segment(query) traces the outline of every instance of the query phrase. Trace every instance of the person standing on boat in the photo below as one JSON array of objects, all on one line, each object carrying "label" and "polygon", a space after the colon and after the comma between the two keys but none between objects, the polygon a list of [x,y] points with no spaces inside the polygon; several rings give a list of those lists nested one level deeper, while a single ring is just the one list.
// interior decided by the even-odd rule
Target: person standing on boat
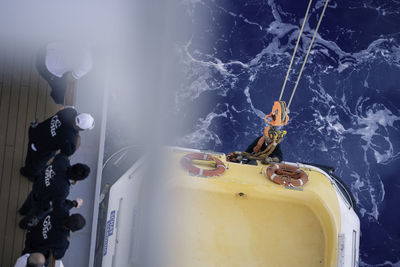
[{"label": "person standing on boat", "polygon": [[51,252],[55,260],[61,260],[69,246],[69,242],[70,232],[74,232],[80,230],[85,226],[86,222],[85,218],[80,214],[75,214],[69,215],[69,209],[60,209],[52,212],[40,221],[36,226],[26,232],[25,247],[22,254],[40,252],[45,256],[47,265],[48,264]]},{"label": "person standing on boat", "polygon": [[52,89],[51,96],[57,104],[65,105],[71,105],[74,101],[74,95],[70,95],[71,92],[75,92],[77,88],[77,81],[91,70],[93,64],[90,46],[86,44],[73,42],[63,41],[61,42],[53,42],[48,44],[39,51],[36,60],[36,68],[40,74],[48,83]]},{"label": "person standing on boat", "polygon": [[25,166],[20,169],[20,173],[31,181],[35,181],[35,177],[39,176],[41,171],[46,167],[48,161],[55,155],[57,150],[61,150],[59,151],[67,156],[71,156],[76,150],[80,140],[79,131],[90,129],[93,129],[95,123],[93,117],[87,113],[80,113],[79,115],[74,107],[69,106],[61,109],[54,115],[41,123],[33,122],[29,128],[28,133],[29,139]]},{"label": "person standing on boat", "polygon": [[[20,221],[19,226],[23,229],[34,226],[45,216],[53,210],[56,210],[70,203],[66,199],[69,194],[71,183],[75,184],[79,181],[85,179],[90,174],[90,168],[84,164],[78,163],[71,166],[68,157],[63,154],[58,154],[55,158],[52,164],[48,165],[42,172],[42,173],[34,183],[31,191],[21,208],[19,209],[19,213],[25,217]],[[79,207],[84,201],[79,198],[72,202],[75,207]]]},{"label": "person standing on boat", "polygon": [[283,155],[279,143],[276,144],[276,140],[274,138],[274,129],[270,127],[272,126],[267,126],[264,131],[264,134],[255,139],[247,148],[245,151],[246,152],[251,154],[254,155],[262,153],[264,151],[268,150],[268,153],[266,161],[275,162],[281,162],[283,158]]}]

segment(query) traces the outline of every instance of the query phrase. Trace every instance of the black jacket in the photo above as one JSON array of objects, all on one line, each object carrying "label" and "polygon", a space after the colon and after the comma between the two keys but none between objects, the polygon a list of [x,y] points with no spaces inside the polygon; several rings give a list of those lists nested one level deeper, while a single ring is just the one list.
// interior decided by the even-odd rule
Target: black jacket
[{"label": "black jacket", "polygon": [[40,152],[51,152],[60,149],[62,153],[66,154],[68,156],[72,155],[75,152],[78,135],[78,131],[73,127],[75,118],[78,112],[72,107],[67,107],[62,110],[58,111],[55,115],[40,123],[34,128],[30,127],[29,134],[29,138],[30,142],[34,144],[35,148]]},{"label": "black jacket", "polygon": [[[275,157],[277,157],[281,162],[283,159],[283,157],[282,152],[280,148],[280,144],[278,144],[275,148],[273,152],[268,156],[272,158]],[[257,144],[259,140],[262,136],[261,136],[257,138],[246,148],[248,149],[244,150],[249,153],[253,153],[253,149]],[[260,151],[262,151],[266,149],[266,145],[265,142],[262,146]]]},{"label": "black jacket", "polygon": [[50,213],[45,217],[34,227],[27,231],[26,235],[25,248],[23,253],[29,253],[40,252],[44,254],[47,259],[50,254],[50,250],[54,251],[53,252],[54,259],[61,259],[64,255],[69,246],[69,242],[70,230],[65,229],[64,225],[64,221],[69,215],[69,211],[74,205],[73,201],[67,200],[65,205],[61,208],[57,209]]},{"label": "black jacket", "polygon": [[69,194],[71,185],[66,173],[68,167],[70,167],[70,162],[67,156],[63,154],[58,154],[54,159],[53,163],[49,165],[43,170],[41,174],[36,180],[33,185],[32,189],[33,197],[42,204],[43,208],[49,206],[49,202],[52,201],[53,203],[53,208],[55,208],[62,205]]}]

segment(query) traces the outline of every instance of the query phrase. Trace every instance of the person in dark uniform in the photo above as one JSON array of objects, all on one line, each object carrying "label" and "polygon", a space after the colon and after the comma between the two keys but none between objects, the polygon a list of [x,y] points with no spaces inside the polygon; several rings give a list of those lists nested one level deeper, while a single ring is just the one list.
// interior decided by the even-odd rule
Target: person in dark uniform
[{"label": "person in dark uniform", "polygon": [[84,218],[81,214],[75,214],[69,215],[69,209],[73,207],[72,201],[62,209],[55,210],[47,215],[46,217],[39,221],[37,225],[26,232],[25,247],[22,254],[38,252],[43,254],[45,256],[47,266],[51,252],[56,260],[60,260],[64,255],[69,246],[69,242],[70,232],[74,232],[80,230],[85,226],[86,222]]},{"label": "person in dark uniform", "polygon": [[[245,151],[245,152],[253,154],[255,154],[265,150],[266,149],[268,145],[273,144],[274,140],[268,133],[270,130],[270,126],[267,126],[264,131],[264,135],[258,137],[249,145]],[[274,162],[281,162],[283,158],[283,155],[280,146],[280,144],[277,144],[275,148],[269,156],[270,160]]]},{"label": "person in dark uniform", "polygon": [[64,205],[66,199],[69,194],[71,182],[74,184],[78,181],[87,178],[90,172],[90,169],[87,165],[79,163],[71,166],[68,157],[64,154],[58,154],[55,158],[52,164],[48,165],[47,167],[33,184],[32,190],[22,206],[19,210],[19,213],[25,217],[20,221],[19,226],[23,229],[34,226],[40,220],[50,212]]},{"label": "person in dark uniform", "polygon": [[77,148],[79,136],[79,131],[90,129],[94,128],[94,119],[90,114],[84,113],[78,114],[74,107],[65,107],[59,111],[54,115],[41,123],[33,123],[29,128],[29,139],[25,166],[20,169],[20,173],[32,181],[36,178],[45,167],[50,158],[52,158],[58,149],[59,151],[67,156],[71,156]]}]

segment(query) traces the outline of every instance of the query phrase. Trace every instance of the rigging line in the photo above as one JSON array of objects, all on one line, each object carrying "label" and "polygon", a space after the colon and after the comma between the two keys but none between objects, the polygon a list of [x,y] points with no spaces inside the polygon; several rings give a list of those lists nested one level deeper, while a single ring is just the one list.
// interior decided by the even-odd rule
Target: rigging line
[{"label": "rigging line", "polygon": [[287,107],[289,109],[290,106],[294,95],[298,85],[303,71],[309,55],[314,41],[320,25],[326,9],[328,4],[329,0],[326,0],[325,4],[318,22],[317,26],[315,30],[307,52],[298,76],[297,80]]},{"label": "rigging line", "polygon": [[292,55],[291,59],[286,75],[283,86],[282,87],[280,95],[279,100],[280,101],[283,95],[288,77],[293,63],[294,59],[298,46],[300,40],[302,35],[306,20],[307,20],[308,14],[313,0],[310,0],[307,8],[306,13],[304,17],[302,25],[298,36],[295,48]]}]

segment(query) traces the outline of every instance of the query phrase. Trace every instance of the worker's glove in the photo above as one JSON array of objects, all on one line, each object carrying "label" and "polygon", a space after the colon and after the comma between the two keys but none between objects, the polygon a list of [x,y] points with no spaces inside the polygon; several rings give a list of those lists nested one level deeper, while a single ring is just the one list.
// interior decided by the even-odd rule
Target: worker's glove
[{"label": "worker's glove", "polygon": [[83,200],[82,198],[77,198],[73,201],[74,203],[76,208],[78,208],[82,206],[84,201]]}]

